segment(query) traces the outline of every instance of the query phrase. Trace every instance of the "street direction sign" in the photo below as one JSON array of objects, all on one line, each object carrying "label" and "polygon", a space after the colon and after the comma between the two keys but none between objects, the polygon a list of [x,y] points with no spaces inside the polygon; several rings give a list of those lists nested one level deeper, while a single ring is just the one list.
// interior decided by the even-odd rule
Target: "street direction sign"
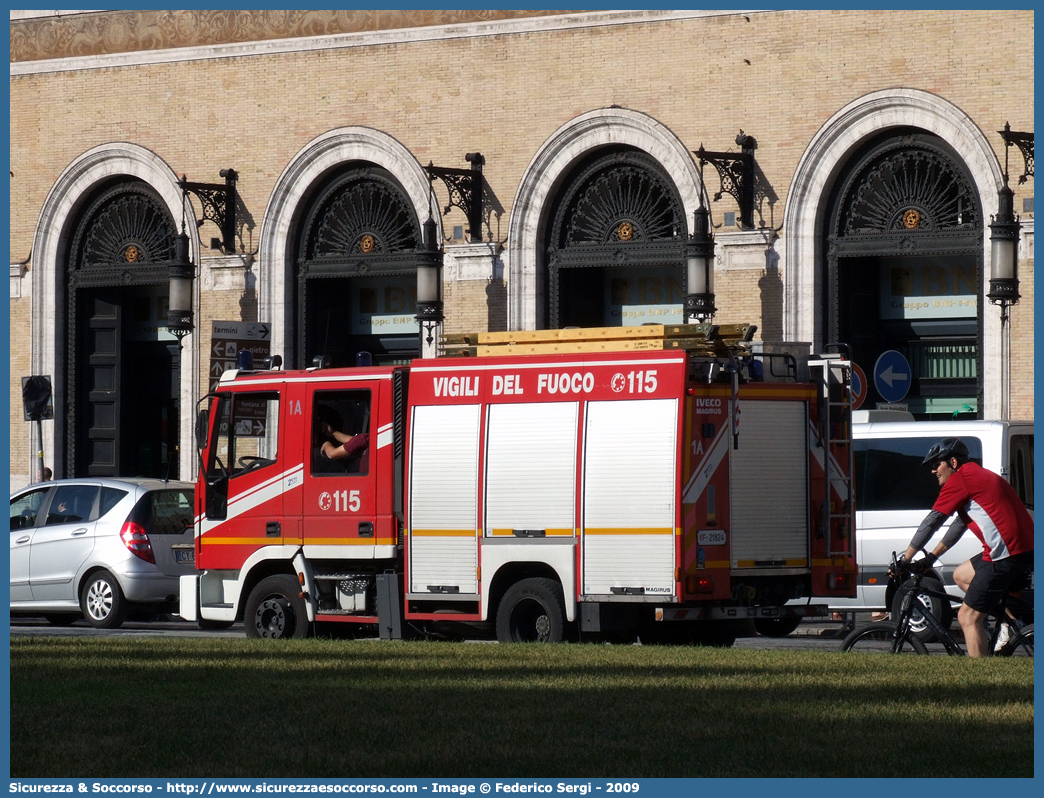
[{"label": "street direction sign", "polygon": [[899,352],[895,350],[887,350],[880,355],[875,364],[873,372],[874,376],[874,385],[882,400],[889,403],[899,402],[906,396],[911,386],[912,378],[912,369],[906,358]]},{"label": "street direction sign", "polygon": [[237,352],[243,349],[251,351],[255,362],[270,355],[271,337],[271,328],[267,323],[238,321],[221,321],[213,320],[212,324],[210,354],[210,362],[208,371],[210,391],[215,390],[222,374],[227,370],[237,369]]}]

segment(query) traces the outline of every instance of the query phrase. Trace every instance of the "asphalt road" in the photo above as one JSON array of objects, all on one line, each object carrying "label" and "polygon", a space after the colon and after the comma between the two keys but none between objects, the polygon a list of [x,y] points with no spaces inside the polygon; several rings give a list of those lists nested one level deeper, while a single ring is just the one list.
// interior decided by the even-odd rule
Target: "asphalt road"
[{"label": "asphalt road", "polygon": [[[224,631],[199,630],[194,623],[182,621],[127,621],[119,629],[109,630],[92,628],[81,620],[69,626],[54,626],[39,618],[11,618],[10,636],[69,636],[112,637],[127,636],[185,638],[200,637],[241,638],[245,635],[242,624],[236,624]],[[844,624],[839,621],[825,621],[805,622],[792,634],[782,638],[773,638],[758,636],[739,638],[733,647],[747,649],[796,649],[834,651],[839,650],[840,642],[844,635]],[[866,618],[856,621],[861,624],[870,620]]]}]

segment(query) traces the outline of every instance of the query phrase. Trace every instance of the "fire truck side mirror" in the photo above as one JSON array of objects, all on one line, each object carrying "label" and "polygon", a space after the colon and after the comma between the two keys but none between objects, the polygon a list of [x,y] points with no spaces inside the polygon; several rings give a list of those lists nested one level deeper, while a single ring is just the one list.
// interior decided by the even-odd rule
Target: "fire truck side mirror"
[{"label": "fire truck side mirror", "polygon": [[209,413],[207,409],[201,409],[197,415],[195,427],[195,436],[197,449],[201,451],[206,447],[208,442],[209,420]]}]

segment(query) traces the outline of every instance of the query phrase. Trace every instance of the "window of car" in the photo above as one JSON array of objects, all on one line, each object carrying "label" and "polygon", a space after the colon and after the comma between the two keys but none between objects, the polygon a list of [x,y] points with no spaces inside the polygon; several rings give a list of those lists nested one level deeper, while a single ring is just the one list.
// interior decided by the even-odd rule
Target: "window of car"
[{"label": "window of car", "polygon": [[[856,439],[855,448],[856,507],[858,511],[906,510],[920,510],[926,512],[934,505],[939,493],[938,483],[928,467],[922,464],[925,455],[939,439],[926,437],[905,437],[883,438]],[[968,447],[971,459],[981,465],[982,461],[982,445],[980,439],[969,436],[961,438]]]},{"label": "window of car", "polygon": [[51,488],[47,486],[21,495],[11,500],[10,518],[11,524],[11,530],[30,528],[35,526],[41,507]]},{"label": "window of car", "polygon": [[103,487],[101,493],[101,499],[98,517],[102,518],[109,512],[128,494],[128,490],[110,487]]},{"label": "window of car", "polygon": [[193,522],[193,494],[191,490],[177,489],[168,489],[149,492],[138,501],[131,514],[130,520],[140,524],[151,534],[166,534],[181,535]]},{"label": "window of car", "polygon": [[45,524],[49,526],[58,524],[86,522],[91,519],[95,504],[100,492],[100,486],[82,485],[61,485],[56,487],[55,491],[50,503]]}]

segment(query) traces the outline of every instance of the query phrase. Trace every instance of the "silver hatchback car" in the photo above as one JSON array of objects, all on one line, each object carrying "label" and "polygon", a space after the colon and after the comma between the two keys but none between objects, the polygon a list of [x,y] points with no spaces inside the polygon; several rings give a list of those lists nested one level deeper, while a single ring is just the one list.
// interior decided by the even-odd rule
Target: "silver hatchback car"
[{"label": "silver hatchback car", "polygon": [[82,616],[92,627],[117,628],[132,611],[177,612],[180,576],[194,571],[194,485],[186,482],[167,482],[151,479],[122,479],[86,478],[37,483],[11,494],[10,571],[10,615],[41,615],[54,624],[68,624]]}]

